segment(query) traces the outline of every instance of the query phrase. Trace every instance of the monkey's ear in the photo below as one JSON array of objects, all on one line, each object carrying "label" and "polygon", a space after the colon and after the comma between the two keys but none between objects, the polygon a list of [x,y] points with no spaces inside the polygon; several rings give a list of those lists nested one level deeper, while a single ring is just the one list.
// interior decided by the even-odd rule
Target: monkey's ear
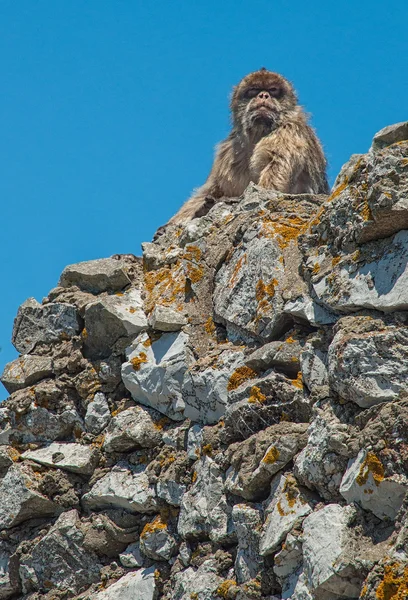
[{"label": "monkey's ear", "polygon": [[264,67],[262,67],[261,66],[260,71],[266,71],[268,70]]}]

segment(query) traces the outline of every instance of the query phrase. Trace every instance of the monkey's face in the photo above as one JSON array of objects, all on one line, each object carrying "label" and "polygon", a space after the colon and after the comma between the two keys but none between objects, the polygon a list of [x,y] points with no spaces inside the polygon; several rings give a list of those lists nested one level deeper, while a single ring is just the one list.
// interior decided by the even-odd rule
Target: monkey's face
[{"label": "monkey's face", "polygon": [[243,79],[234,89],[231,102],[234,124],[249,133],[256,131],[264,135],[273,129],[278,122],[282,112],[294,108],[296,104],[296,96],[290,83],[281,76],[265,69],[250,74]]}]

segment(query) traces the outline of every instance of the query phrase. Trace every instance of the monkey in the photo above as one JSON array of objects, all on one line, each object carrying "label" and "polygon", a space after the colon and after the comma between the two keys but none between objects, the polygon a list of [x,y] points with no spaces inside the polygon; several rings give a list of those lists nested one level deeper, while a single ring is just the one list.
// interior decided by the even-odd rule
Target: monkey
[{"label": "monkey", "polygon": [[329,188],[326,173],[327,164],[322,147],[312,127],[308,125],[306,114],[298,103],[295,91],[291,83],[282,76],[263,68],[247,75],[233,88],[230,106],[232,121],[232,129],[227,138],[218,145],[211,171],[204,185],[196,190],[191,197],[170,220],[167,224],[184,224],[197,217],[206,214],[213,204],[221,198],[241,196],[251,181],[265,188],[292,194],[328,194]]}]

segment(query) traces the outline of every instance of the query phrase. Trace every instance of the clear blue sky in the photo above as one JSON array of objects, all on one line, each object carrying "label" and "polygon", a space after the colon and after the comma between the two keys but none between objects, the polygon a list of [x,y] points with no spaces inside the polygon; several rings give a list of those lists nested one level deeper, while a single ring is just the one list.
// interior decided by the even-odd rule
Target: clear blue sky
[{"label": "clear blue sky", "polygon": [[[228,134],[228,97],[232,86],[244,75],[263,66],[281,73],[292,80],[324,145],[330,164],[330,182],[351,154],[367,151],[374,133],[387,124],[408,119],[408,2],[402,1],[316,2],[260,0],[147,1],[135,0],[0,0],[1,128],[0,142],[1,256],[0,369],[17,355],[10,343],[12,323],[19,305],[30,295],[40,301],[57,282],[64,265],[123,252],[140,254],[140,245],[177,210],[193,188],[204,182],[210,167],[215,143]],[[7,397],[2,388],[0,398]]]}]

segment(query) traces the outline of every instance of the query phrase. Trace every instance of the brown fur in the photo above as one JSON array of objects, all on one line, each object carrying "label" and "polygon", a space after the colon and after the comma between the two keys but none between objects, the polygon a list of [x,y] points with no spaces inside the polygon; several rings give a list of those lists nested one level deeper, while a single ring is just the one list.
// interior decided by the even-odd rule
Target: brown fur
[{"label": "brown fur", "polygon": [[231,99],[232,129],[228,137],[219,144],[211,171],[205,184],[197,190],[169,222],[174,224],[187,222],[196,217],[206,213],[214,202],[223,197],[233,197],[240,196],[251,181],[263,187],[286,193],[298,194],[307,193],[328,193],[329,189],[326,176],[326,162],[321,145],[314,131],[307,123],[307,117],[302,109],[297,103],[297,97],[291,84],[280,75],[263,69],[246,76],[233,90]]}]

